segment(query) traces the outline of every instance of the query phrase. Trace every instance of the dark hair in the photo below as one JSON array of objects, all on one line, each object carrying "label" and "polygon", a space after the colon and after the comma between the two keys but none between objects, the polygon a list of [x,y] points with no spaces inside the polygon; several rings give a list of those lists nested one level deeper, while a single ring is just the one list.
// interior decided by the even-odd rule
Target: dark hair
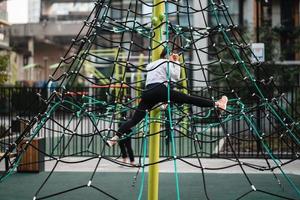
[{"label": "dark hair", "polygon": [[164,47],[160,55],[161,60],[163,57],[164,59],[167,54],[167,47]]}]

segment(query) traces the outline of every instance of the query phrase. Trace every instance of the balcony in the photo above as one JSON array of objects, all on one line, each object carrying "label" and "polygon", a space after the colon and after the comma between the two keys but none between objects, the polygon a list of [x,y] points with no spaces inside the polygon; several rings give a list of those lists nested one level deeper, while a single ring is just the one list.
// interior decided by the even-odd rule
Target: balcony
[{"label": "balcony", "polygon": [[90,0],[42,0],[42,2],[47,2],[48,3],[49,1],[50,4],[57,3],[71,3],[84,2],[88,2],[89,3],[93,1]]},{"label": "balcony", "polygon": [[0,20],[5,21],[7,21],[8,17],[8,13],[4,11],[1,10],[0,15]]},{"label": "balcony", "polygon": [[8,26],[9,24],[7,20],[8,18],[8,13],[4,11],[1,11],[0,9],[0,29],[2,29],[2,26]]},{"label": "balcony", "polygon": [[9,24],[7,20],[8,16],[7,12],[3,11],[1,11],[0,14],[0,50],[7,49],[9,49],[9,35],[6,27],[10,25]]},{"label": "balcony", "polygon": [[65,15],[42,15],[41,17],[41,21],[48,21],[52,22],[59,21],[73,21],[71,22],[77,21],[81,22],[86,19],[90,12],[71,12]]},{"label": "balcony", "polygon": [[7,49],[9,49],[9,38],[7,33],[6,32],[6,31],[0,29],[0,50]]},{"label": "balcony", "polygon": [[81,30],[79,29],[83,26],[82,22],[75,23],[53,22],[49,22],[44,24],[43,23],[37,24],[38,23],[26,24],[20,24],[12,25],[11,28],[11,36],[14,37],[33,37],[40,36],[38,37],[50,36],[54,37],[61,36],[72,36],[77,35],[77,33]]},{"label": "balcony", "polygon": [[48,21],[52,22],[59,21],[84,21],[93,9],[94,5],[91,1],[81,0],[76,1],[64,0],[55,1],[57,0],[52,0],[50,1],[42,1],[41,4],[41,8],[42,8],[41,12],[40,21]]}]

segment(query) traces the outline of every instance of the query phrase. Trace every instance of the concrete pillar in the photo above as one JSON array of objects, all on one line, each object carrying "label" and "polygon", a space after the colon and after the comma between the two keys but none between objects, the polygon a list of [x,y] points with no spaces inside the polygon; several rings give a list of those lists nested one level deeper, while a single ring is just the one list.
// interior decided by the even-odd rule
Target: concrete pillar
[{"label": "concrete pillar", "polygon": [[[280,0],[273,0],[272,3],[272,27],[278,26],[277,27],[281,26],[281,15]],[[281,54],[280,41],[281,40],[277,40],[275,44],[274,52],[273,52],[276,56],[276,57],[280,55]]]},{"label": "concrete pillar", "polygon": [[50,14],[50,10],[53,3],[54,2],[44,0],[44,1],[41,2],[41,12],[42,16],[48,16]]},{"label": "concrete pillar", "polygon": [[280,26],[281,24],[281,15],[280,11],[281,13],[280,6],[280,0],[273,0],[272,3],[272,27],[276,26]]},{"label": "concrete pillar", "polygon": [[[254,36],[254,27],[256,27],[256,23],[255,18],[256,20],[255,12],[256,8],[255,7],[255,1],[251,0],[245,0],[244,3],[243,8],[243,12],[244,16],[243,17],[244,23],[244,27],[247,27],[248,33],[252,36]],[[254,12],[251,12],[252,11]]]},{"label": "concrete pillar", "polygon": [[20,80],[20,76],[19,73],[23,70],[18,70],[18,57],[17,53],[16,53],[12,51],[10,53],[10,65],[9,63],[10,69],[9,68],[11,75],[11,76],[9,80],[10,81],[9,83],[14,85],[18,79],[19,80]]},{"label": "concrete pillar", "polygon": [[[31,53],[31,57],[28,58],[28,64],[33,64],[34,62],[34,38],[30,38],[28,41],[28,49]],[[34,70],[33,68],[29,69],[28,70],[28,71],[26,79],[29,80],[33,80],[34,76],[33,74]]]},{"label": "concrete pillar", "polygon": [[41,7],[41,1],[39,0],[28,0],[28,22],[31,23],[38,23],[40,19]]},{"label": "concrete pillar", "polygon": [[[195,27],[206,27],[205,22],[206,19],[207,22],[207,12],[205,11],[204,13],[200,12],[198,12],[193,15],[193,19],[194,21],[193,23]],[[206,64],[208,61],[208,56],[207,54],[200,51],[198,51],[198,55],[194,50],[193,55],[193,63],[200,64],[198,63]],[[200,10],[202,5],[202,9],[207,7],[208,0],[201,0],[201,7],[200,5],[200,1],[198,0],[194,0],[193,3],[193,8],[196,10]],[[205,75],[202,70],[198,70],[200,71],[194,71],[193,74],[194,79],[203,81],[205,76],[207,77],[207,73],[205,70]],[[202,39],[198,41],[197,41],[195,45],[193,48],[196,46],[197,49],[205,47],[207,47],[208,43],[208,40],[206,39]],[[204,82],[193,82],[194,86],[198,87],[199,86],[206,86],[206,83]],[[199,54],[200,60],[199,62],[198,56]],[[204,20],[203,15],[205,18]]]},{"label": "concrete pillar", "polygon": [[44,79],[43,80],[47,81],[49,78],[49,58],[46,56],[43,57],[44,64],[42,65],[44,65],[43,69],[44,75]]}]

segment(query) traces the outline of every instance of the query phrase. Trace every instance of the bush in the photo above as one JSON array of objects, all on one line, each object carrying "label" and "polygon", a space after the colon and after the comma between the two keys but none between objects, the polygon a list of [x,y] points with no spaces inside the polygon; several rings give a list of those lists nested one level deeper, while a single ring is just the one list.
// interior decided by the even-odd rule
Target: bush
[{"label": "bush", "polygon": [[9,62],[9,56],[7,55],[0,55],[0,85],[3,85],[8,79],[7,69]]}]

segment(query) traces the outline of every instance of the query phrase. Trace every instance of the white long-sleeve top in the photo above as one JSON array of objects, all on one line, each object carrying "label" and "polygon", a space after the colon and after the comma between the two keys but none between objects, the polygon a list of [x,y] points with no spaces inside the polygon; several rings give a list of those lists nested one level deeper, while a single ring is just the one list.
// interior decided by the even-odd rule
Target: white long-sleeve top
[{"label": "white long-sleeve top", "polygon": [[[146,66],[147,74],[146,82],[146,86],[150,84],[159,83],[163,83],[167,84],[168,77],[167,74],[168,64],[168,60],[166,59],[159,59],[155,61],[150,63]],[[170,61],[169,64],[169,69],[170,77],[172,82],[177,82],[179,79],[180,81],[180,72],[181,70],[179,62],[177,62],[175,63]]]}]

